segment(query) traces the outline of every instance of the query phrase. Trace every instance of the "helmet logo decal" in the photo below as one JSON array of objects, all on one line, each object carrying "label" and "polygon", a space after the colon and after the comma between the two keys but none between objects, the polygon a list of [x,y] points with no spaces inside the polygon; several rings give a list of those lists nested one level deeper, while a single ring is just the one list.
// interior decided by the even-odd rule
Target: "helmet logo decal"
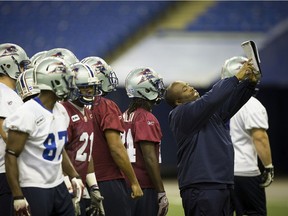
[{"label": "helmet logo decal", "polygon": [[97,67],[103,66],[102,62],[101,61],[97,61],[94,65]]},{"label": "helmet logo decal", "polygon": [[14,55],[18,55],[16,56],[20,55],[16,52],[18,52],[18,48],[17,50],[16,46],[9,46],[9,48],[8,46],[0,57]]},{"label": "helmet logo decal", "polygon": [[79,71],[79,67],[75,67],[74,69],[73,67],[73,71],[75,71],[77,73]]},{"label": "helmet logo decal", "polygon": [[79,71],[79,67],[74,67],[73,70],[74,73],[75,71],[75,79],[78,80],[79,79],[78,74]]},{"label": "helmet logo decal", "polygon": [[147,80],[151,80],[149,79],[154,78],[156,77],[153,75],[151,70],[147,69],[146,69],[140,73],[139,72],[139,76],[142,76],[140,81],[137,83],[139,84]]},{"label": "helmet logo decal", "polygon": [[101,73],[105,75],[104,70],[105,68],[102,62],[101,61],[97,61],[96,63],[91,66],[94,68],[95,68],[95,71],[98,75],[98,73]]},{"label": "helmet logo decal", "polygon": [[54,57],[58,57],[64,59],[64,54],[63,56],[62,52],[58,52],[50,56]]},{"label": "helmet logo decal", "polygon": [[[50,73],[60,73],[58,72],[62,73],[66,73],[66,70],[65,65],[62,65],[64,64],[59,62],[59,63],[54,62],[56,63],[51,64],[47,66],[46,71],[47,71]],[[53,66],[53,68],[49,71],[49,67],[50,67]]]}]

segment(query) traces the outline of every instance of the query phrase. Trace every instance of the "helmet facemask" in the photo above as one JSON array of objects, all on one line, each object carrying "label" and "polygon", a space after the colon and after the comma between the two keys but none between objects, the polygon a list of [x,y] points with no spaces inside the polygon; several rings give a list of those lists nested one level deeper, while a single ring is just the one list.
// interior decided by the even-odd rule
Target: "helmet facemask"
[{"label": "helmet facemask", "polygon": [[86,105],[92,105],[94,101],[95,97],[100,96],[101,94],[101,89],[100,91],[101,86],[99,81],[94,72],[88,65],[79,62],[71,65],[72,70],[75,74],[75,83],[78,89],[78,92],[73,92],[74,94],[74,98],[69,98],[73,101],[78,100],[81,104]]},{"label": "helmet facemask", "polygon": [[119,81],[115,72],[111,70],[106,76],[108,80],[110,85],[107,87],[112,90],[110,91],[115,91],[117,86],[118,86]]},{"label": "helmet facemask", "polygon": [[55,92],[58,97],[65,100],[69,99],[70,95],[74,94],[74,92],[78,92],[79,90],[75,84],[75,80],[74,76],[64,75],[62,75],[62,79],[61,80],[55,79],[56,80],[51,80],[51,85],[52,85]]},{"label": "helmet facemask", "polygon": [[101,87],[102,93],[103,95],[116,90],[116,86],[117,87],[119,82],[116,74],[111,67],[111,66],[106,63],[102,58],[94,56],[90,56],[92,57],[87,57],[82,60],[81,62],[87,64],[93,69],[96,74],[97,77],[101,83]]},{"label": "helmet facemask", "polygon": [[[97,84],[93,85],[85,84],[87,85],[77,85],[78,89],[79,89],[77,97],[79,101],[80,102],[85,105],[92,105],[94,102],[95,98],[101,95],[100,85]],[[84,88],[86,93],[82,93],[83,91]],[[92,90],[87,90],[87,89],[91,89]]]}]

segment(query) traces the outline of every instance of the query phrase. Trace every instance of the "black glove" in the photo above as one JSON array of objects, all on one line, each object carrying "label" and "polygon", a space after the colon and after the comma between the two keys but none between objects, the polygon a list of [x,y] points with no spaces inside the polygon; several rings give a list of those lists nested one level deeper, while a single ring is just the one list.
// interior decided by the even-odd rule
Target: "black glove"
[{"label": "black glove", "polygon": [[267,166],[266,166],[262,174],[261,175],[261,182],[260,187],[267,187],[273,182],[274,178],[274,169],[273,165],[269,165]]}]

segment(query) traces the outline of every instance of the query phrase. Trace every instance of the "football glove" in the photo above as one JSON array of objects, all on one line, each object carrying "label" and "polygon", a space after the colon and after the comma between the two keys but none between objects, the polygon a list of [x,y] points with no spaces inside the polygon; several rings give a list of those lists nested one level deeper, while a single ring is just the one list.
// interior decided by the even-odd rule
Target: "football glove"
[{"label": "football glove", "polygon": [[73,207],[74,207],[75,216],[80,216],[81,214],[81,210],[80,203],[75,196],[74,198],[72,198]]},{"label": "football glove", "polygon": [[14,197],[14,201],[13,203],[15,212],[15,216],[29,216],[31,215],[29,205],[27,201],[24,197]]},{"label": "football glove", "polygon": [[261,175],[261,182],[260,187],[267,187],[273,182],[274,178],[274,168],[272,164],[271,164],[267,166],[265,166],[265,168],[262,174]]},{"label": "football glove", "polygon": [[81,196],[82,198],[82,194],[84,187],[84,186],[82,182],[81,178],[77,177],[77,178],[75,177],[71,179],[72,186],[73,188],[73,192],[75,200],[75,202],[80,202]]},{"label": "football glove", "polygon": [[94,216],[105,216],[105,213],[102,200],[105,198],[101,195],[101,194],[98,187],[92,186],[90,189],[90,193],[91,203],[90,205],[86,210],[87,215]]},{"label": "football glove", "polygon": [[158,202],[159,208],[157,216],[164,216],[166,215],[168,211],[169,203],[165,192],[162,192],[158,193]]}]

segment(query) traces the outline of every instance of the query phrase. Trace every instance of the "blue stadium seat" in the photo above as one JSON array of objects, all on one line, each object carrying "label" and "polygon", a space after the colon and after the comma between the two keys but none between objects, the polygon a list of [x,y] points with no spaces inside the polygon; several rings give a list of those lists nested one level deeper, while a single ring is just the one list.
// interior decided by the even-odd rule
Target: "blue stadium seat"
[{"label": "blue stadium seat", "polygon": [[0,4],[0,12],[1,43],[8,42],[12,42],[18,44],[24,48],[30,56],[39,51],[46,50],[57,47],[64,47],[69,49],[75,53],[80,59],[90,55],[104,56],[115,49],[131,35],[154,19],[162,11],[172,3],[165,1],[68,1],[2,1]]},{"label": "blue stadium seat", "polygon": [[288,18],[288,2],[282,1],[220,1],[210,8],[203,14],[186,26],[186,31],[216,31],[239,32],[266,32],[272,28],[278,23]]}]

